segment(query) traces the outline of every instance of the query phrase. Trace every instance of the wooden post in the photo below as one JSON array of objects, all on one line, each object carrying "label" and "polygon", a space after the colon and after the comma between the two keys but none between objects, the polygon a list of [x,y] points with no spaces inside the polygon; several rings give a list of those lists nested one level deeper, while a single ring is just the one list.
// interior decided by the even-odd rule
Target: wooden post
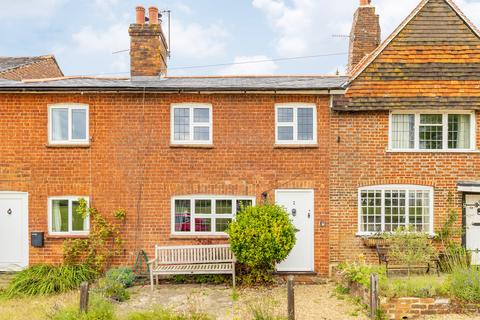
[{"label": "wooden post", "polygon": [[80,287],[80,313],[86,313],[88,312],[89,292],[89,283],[87,282],[83,282]]},{"label": "wooden post", "polygon": [[371,274],[370,281],[370,315],[372,319],[375,319],[377,315],[379,305],[378,290],[378,275],[376,274]]},{"label": "wooden post", "polygon": [[293,276],[289,276],[288,279],[287,285],[288,291],[288,320],[295,320],[295,307],[294,288],[294,280]]}]

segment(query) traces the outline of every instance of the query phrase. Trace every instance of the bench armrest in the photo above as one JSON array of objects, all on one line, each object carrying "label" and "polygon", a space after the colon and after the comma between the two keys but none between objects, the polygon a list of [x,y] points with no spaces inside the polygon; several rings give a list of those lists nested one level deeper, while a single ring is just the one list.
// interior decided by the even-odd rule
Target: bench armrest
[{"label": "bench armrest", "polygon": [[157,258],[155,258],[155,259],[147,261],[147,264],[150,265],[151,265],[157,262]]}]

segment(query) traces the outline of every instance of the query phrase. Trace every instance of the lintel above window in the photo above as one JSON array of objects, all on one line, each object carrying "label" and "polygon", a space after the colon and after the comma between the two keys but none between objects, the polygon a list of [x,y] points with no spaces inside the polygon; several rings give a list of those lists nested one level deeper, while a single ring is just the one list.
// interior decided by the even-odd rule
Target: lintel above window
[{"label": "lintel above window", "polygon": [[449,152],[472,151],[476,150],[476,126],[475,113],[468,111],[403,111],[401,112],[392,112],[390,115],[389,138],[389,150],[396,151],[419,151],[426,152],[445,151]]},{"label": "lintel above window", "polygon": [[171,143],[175,145],[210,145],[213,143],[212,108],[212,104],[196,103],[182,103],[178,104],[172,104],[171,109]]},{"label": "lintel above window", "polygon": [[315,104],[303,103],[283,103],[275,105],[275,143],[278,145],[313,145],[317,144],[317,108]]},{"label": "lintel above window", "polygon": [[58,104],[50,105],[48,109],[48,136],[49,144],[54,145],[62,145],[75,144],[84,145],[89,144],[89,109],[88,105],[71,103],[67,103],[63,104]]}]

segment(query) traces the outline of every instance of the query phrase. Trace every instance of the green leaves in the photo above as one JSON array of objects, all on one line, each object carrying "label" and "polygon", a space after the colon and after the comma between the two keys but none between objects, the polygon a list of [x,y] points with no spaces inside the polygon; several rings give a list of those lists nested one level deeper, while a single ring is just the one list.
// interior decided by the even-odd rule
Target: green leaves
[{"label": "green leaves", "polygon": [[83,281],[90,281],[94,279],[96,275],[95,271],[85,265],[66,266],[40,265],[36,265],[22,271],[15,275],[5,293],[7,297],[11,297],[25,295],[29,296],[53,294],[65,292],[78,287]]},{"label": "green leaves", "polygon": [[274,205],[265,204],[260,206],[248,207],[238,214],[235,221],[230,224],[227,232],[230,236],[230,243],[237,260],[252,269],[261,270],[268,272],[273,270],[276,263],[283,261],[288,255],[294,246],[296,241],[294,227],[288,215],[282,207]]}]

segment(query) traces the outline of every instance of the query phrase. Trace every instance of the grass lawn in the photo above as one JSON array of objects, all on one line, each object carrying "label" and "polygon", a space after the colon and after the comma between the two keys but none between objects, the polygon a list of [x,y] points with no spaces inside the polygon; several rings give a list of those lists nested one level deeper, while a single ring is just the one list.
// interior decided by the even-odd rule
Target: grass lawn
[{"label": "grass lawn", "polygon": [[50,319],[54,311],[78,301],[78,292],[71,292],[66,294],[31,298],[6,300],[4,299],[0,299],[0,320],[45,320]]}]

